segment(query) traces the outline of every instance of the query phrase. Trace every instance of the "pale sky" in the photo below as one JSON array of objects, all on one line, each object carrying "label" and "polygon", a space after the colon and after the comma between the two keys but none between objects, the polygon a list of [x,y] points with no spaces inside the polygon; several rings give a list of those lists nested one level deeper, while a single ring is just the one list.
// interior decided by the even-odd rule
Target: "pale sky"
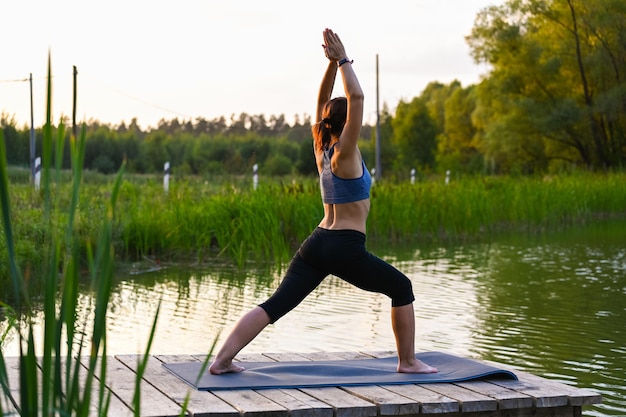
[{"label": "pale sky", "polygon": [[[92,119],[116,125],[136,117],[141,128],[156,126],[160,119],[194,120],[200,116],[208,120],[242,114],[284,115],[290,124],[295,115],[313,114],[320,80],[327,63],[321,46],[323,28],[328,27],[340,34],[366,96],[365,122],[374,123],[376,116],[376,54],[379,58],[380,109],[386,103],[392,112],[400,100],[408,101],[420,94],[430,81],[448,83],[456,79],[465,86],[478,82],[487,69],[474,64],[464,37],[470,33],[476,14],[491,4],[503,4],[503,0],[388,0],[379,2],[327,0],[305,2],[281,0],[176,0],[111,0],[104,2],[81,0],[21,0],[4,2],[0,7],[3,22],[0,26],[0,111],[16,118],[19,125],[30,123],[30,87],[26,79],[33,74],[34,125],[41,126],[45,119],[45,95],[48,51],[51,55],[53,78],[53,122],[72,114],[72,67],[76,65],[78,73],[78,95],[77,118],[81,121]],[[341,83],[337,82],[334,95],[343,95]]]}]

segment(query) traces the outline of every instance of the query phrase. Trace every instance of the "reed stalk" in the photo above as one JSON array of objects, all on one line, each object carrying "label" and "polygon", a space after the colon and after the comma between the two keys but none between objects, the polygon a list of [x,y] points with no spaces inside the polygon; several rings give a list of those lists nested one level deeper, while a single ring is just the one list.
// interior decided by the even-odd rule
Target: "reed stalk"
[{"label": "reed stalk", "polygon": [[[30,281],[35,279],[28,273],[23,276],[16,250],[16,237],[13,232],[14,216],[10,194],[4,140],[0,129],[0,205],[5,246],[7,250],[14,308],[4,308],[4,312],[12,317],[10,322],[19,340],[19,396],[15,394],[14,381],[9,380],[5,355],[0,349],[0,383],[4,400],[0,402],[0,413],[4,415],[3,405],[12,407],[20,416],[87,416],[94,405],[98,415],[106,416],[111,395],[106,386],[106,319],[115,269],[114,234],[116,204],[122,182],[123,168],[115,178],[105,204],[104,216],[98,217],[97,233],[85,239],[78,227],[81,217],[81,190],[85,143],[85,129],[78,138],[71,136],[72,175],[68,199],[60,198],[58,192],[66,186],[62,183],[61,166],[65,129],[63,122],[58,126],[56,138],[51,123],[52,81],[50,57],[48,67],[47,106],[42,149],[42,175],[41,192],[36,194],[34,205],[38,205],[42,214],[39,224],[41,235],[36,249],[43,254],[41,267],[36,271],[42,287],[41,302],[44,314],[43,336],[36,337],[34,324],[29,320],[29,313],[33,307],[29,291]],[[95,298],[91,306],[93,319],[78,322],[76,318],[92,316],[79,311],[79,282],[85,278],[81,272],[83,263],[87,263],[87,277]],[[136,398],[133,404],[135,415],[140,415],[139,385],[148,355],[149,343],[137,375]],[[150,341],[156,329],[153,325]],[[100,395],[93,396],[96,388]]]}]

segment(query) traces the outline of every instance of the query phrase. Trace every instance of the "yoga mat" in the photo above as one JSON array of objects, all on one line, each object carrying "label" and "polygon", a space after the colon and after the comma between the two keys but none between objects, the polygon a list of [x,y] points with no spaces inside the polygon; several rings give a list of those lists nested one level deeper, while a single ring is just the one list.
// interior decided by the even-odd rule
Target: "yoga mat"
[{"label": "yoga mat", "polygon": [[219,375],[212,375],[206,370],[198,379],[202,366],[202,362],[191,362],[162,364],[170,371],[187,383],[199,390],[258,389],[281,388],[303,388],[341,386],[354,386],[371,385],[444,383],[464,381],[494,377],[509,379],[517,379],[514,373],[466,358],[439,352],[426,352],[415,355],[418,359],[438,368],[439,372],[434,374],[409,374],[396,372],[397,357],[347,360],[264,362],[237,362],[246,368],[244,372]]}]

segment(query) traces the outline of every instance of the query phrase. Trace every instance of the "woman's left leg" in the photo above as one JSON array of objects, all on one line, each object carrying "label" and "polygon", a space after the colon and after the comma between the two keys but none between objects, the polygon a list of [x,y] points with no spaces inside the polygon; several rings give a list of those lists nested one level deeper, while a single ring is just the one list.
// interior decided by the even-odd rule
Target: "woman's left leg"
[{"label": "woman's left leg", "polygon": [[393,331],[395,336],[398,355],[398,364],[397,371],[404,373],[434,373],[438,372],[437,368],[430,366],[419,360],[415,356],[415,320],[413,303],[405,305],[391,308],[391,318]]}]

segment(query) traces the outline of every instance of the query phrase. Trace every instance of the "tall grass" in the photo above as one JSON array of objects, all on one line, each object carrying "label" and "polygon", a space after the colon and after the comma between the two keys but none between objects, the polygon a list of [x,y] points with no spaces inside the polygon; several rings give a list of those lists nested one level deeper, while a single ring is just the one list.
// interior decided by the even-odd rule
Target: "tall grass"
[{"label": "tall grass", "polygon": [[[319,222],[323,214],[317,181],[305,178],[296,184],[268,180],[255,189],[225,185],[219,190],[205,188],[202,183],[180,181],[172,185],[169,193],[165,194],[158,184],[137,186],[127,183],[122,188],[121,204],[125,213],[117,230],[123,243],[119,251],[135,257],[147,254],[181,260],[193,255],[197,260],[213,261],[221,256],[242,266],[248,261],[266,260],[283,262],[289,258],[297,246]],[[368,239],[380,242],[415,242],[435,240],[456,241],[467,239],[483,239],[503,231],[541,232],[592,221],[602,216],[626,216],[626,173],[598,174],[586,173],[561,177],[543,178],[482,177],[464,179],[448,184],[433,181],[400,184],[376,183],[372,190],[372,207],[368,224]]]},{"label": "tall grass", "polygon": [[[114,232],[116,204],[122,182],[122,170],[115,178],[104,205],[103,215],[89,221],[95,225],[93,235],[85,239],[78,226],[82,213],[80,207],[83,160],[85,148],[85,131],[71,141],[72,177],[69,187],[61,182],[61,160],[52,155],[63,155],[64,124],[58,127],[56,139],[51,124],[51,76],[49,63],[48,67],[47,112],[42,149],[42,180],[40,193],[31,194],[31,202],[40,215],[37,230],[38,238],[33,249],[42,256],[34,277],[32,269],[24,269],[20,264],[13,226],[16,215],[13,209],[8,179],[4,139],[0,129],[0,207],[12,294],[12,307],[4,304],[4,313],[9,315],[19,339],[19,388],[12,386],[8,376],[5,354],[0,350],[0,379],[1,391],[6,401],[0,401],[0,413],[4,415],[3,405],[10,405],[20,416],[87,416],[94,405],[102,417],[107,415],[110,396],[106,387],[106,317],[115,269]],[[79,282],[84,279],[81,268],[87,263],[87,276],[95,298],[91,306],[93,319],[78,323],[77,318],[85,315],[79,314]],[[40,298],[45,318],[42,336],[36,337],[34,324],[28,319],[31,306],[30,282],[39,282],[41,290]],[[136,377],[139,385],[148,355],[146,351]],[[140,414],[139,397],[137,393],[134,408],[135,416]],[[65,188],[68,192],[60,199],[58,191]],[[80,360],[85,358],[87,365],[83,366]]]},{"label": "tall grass", "polygon": [[[227,262],[242,266],[249,262],[268,261],[278,266],[288,260],[296,247],[318,223],[323,214],[317,180],[302,177],[295,182],[263,179],[255,191],[250,180],[207,182],[193,178],[177,179],[170,184],[169,192],[165,194],[161,181],[141,177],[137,182],[133,177],[121,179],[118,185],[117,215],[113,221],[111,237],[118,259],[135,260],[145,256],[177,262]],[[482,177],[464,178],[448,183],[431,180],[415,183],[392,184],[380,180],[372,189],[372,207],[368,223],[368,239],[374,243],[416,243],[434,240],[459,242],[468,239],[486,239],[500,232],[543,232],[592,221],[600,217],[626,216],[626,173],[587,173],[548,177]],[[47,224],[43,219],[40,195],[26,185],[16,185],[10,193],[20,208],[13,216],[17,245],[12,249],[24,269],[34,271],[42,264],[42,252],[36,249],[43,241],[48,227],[59,228],[69,219],[66,211],[62,211]],[[97,239],[100,219],[106,215],[113,179],[109,176],[109,182],[84,183],[77,202],[73,200],[73,188],[66,184],[55,184],[53,190],[58,206],[79,204],[81,214],[72,220],[82,260],[86,259],[86,248]],[[9,263],[0,263],[0,287],[9,274]],[[37,283],[33,280],[30,287],[35,291]],[[69,245],[62,241],[62,251]]]},{"label": "tall grass", "polygon": [[198,261],[223,257],[243,266],[249,260],[261,260],[284,259],[288,257],[295,243],[305,237],[319,220],[321,205],[311,186],[302,185],[267,184],[254,191],[226,186],[219,192],[207,192],[202,185],[181,183],[171,189],[167,195],[157,188],[137,188],[129,185],[125,190],[130,194],[123,204],[126,214],[119,229],[124,242],[124,250],[135,256],[142,254],[158,254],[187,259],[191,253]]},{"label": "tall grass", "polygon": [[399,241],[480,239],[505,231],[542,232],[584,223],[608,216],[626,217],[626,173],[597,174],[585,173],[573,175],[540,178],[534,177],[491,177],[469,178],[447,184],[440,182],[378,186],[373,191],[373,203],[369,224],[369,231],[372,238]]}]

